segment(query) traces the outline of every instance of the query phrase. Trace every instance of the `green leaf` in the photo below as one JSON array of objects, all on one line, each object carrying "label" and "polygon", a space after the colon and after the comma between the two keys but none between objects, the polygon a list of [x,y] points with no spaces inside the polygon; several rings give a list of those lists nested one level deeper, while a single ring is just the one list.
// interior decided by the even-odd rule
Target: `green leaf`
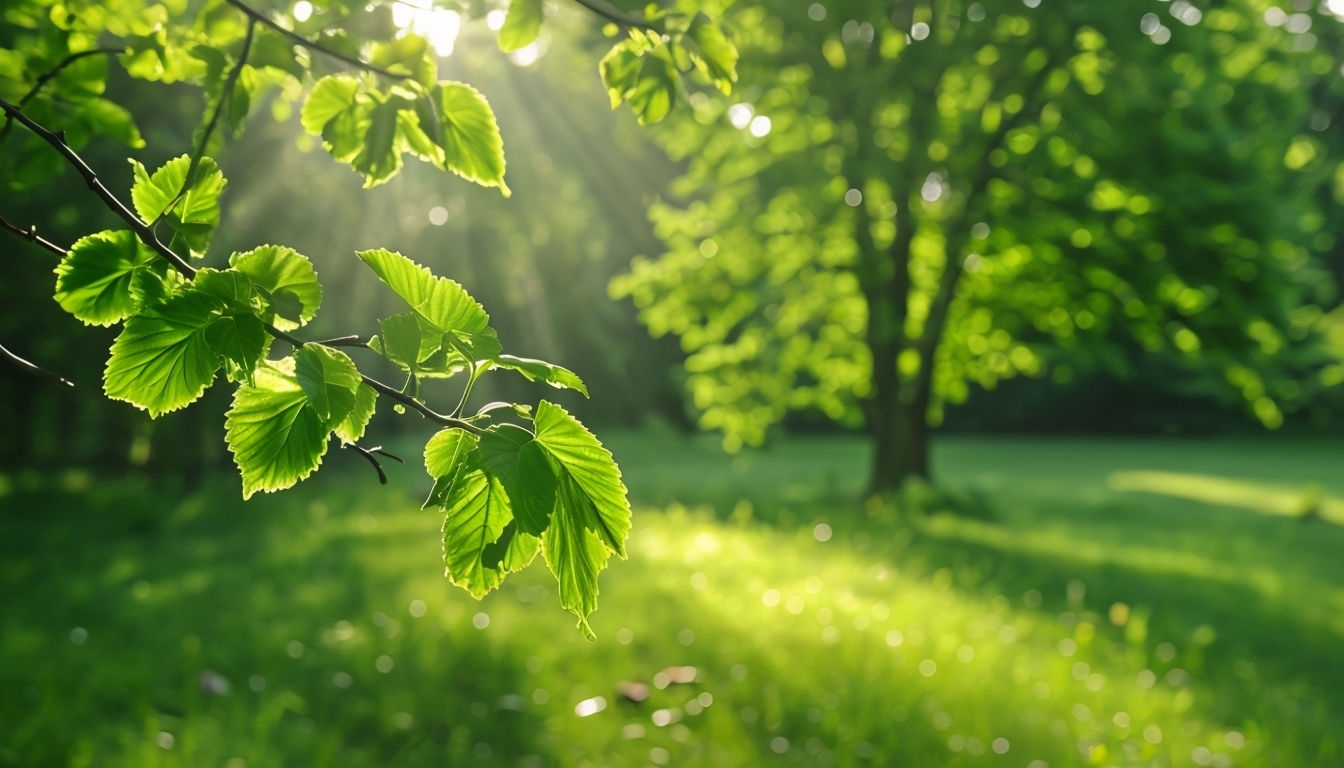
[{"label": "green leaf", "polygon": [[432,124],[426,125],[422,116],[421,125],[427,135],[445,151],[441,166],[465,179],[487,187],[497,187],[506,198],[511,194],[504,181],[505,161],[502,139],[494,113],[483,95],[468,84],[457,82],[441,82],[433,87],[427,96]]},{"label": "green leaf", "polygon": [[[557,513],[542,539],[542,551],[549,568],[556,576],[559,586],[559,595],[562,606],[579,616],[578,627],[588,639],[595,639],[595,634],[586,619],[595,609],[598,592],[598,573],[604,568],[610,552],[596,536],[570,515]],[[566,476],[561,481],[562,495],[571,495],[566,487],[573,482]]]},{"label": "green leaf", "polygon": [[425,505],[442,507],[445,515],[443,528],[445,565],[449,579],[479,598],[497,586],[506,574],[526,566],[535,557],[539,542],[537,538],[517,531],[508,494],[499,478],[493,476],[482,463],[475,436],[463,430],[451,428],[436,433],[427,444],[425,454],[426,470],[435,480],[434,489]]},{"label": "green leaf", "polygon": [[665,46],[660,43],[655,48],[647,49],[645,41],[632,37],[616,44],[600,62],[600,71],[608,92],[613,109],[626,101],[642,125],[660,122],[670,111],[680,89],[680,76],[668,56]]},{"label": "green leaf", "polygon": [[540,381],[557,388],[566,388],[578,391],[586,397],[588,392],[584,383],[577,375],[565,368],[545,361],[502,354],[489,361],[489,369],[504,369],[516,371],[530,381]]},{"label": "green leaf", "polygon": [[231,267],[249,276],[253,282],[265,292],[266,308],[263,319],[281,330],[293,330],[311,321],[319,309],[322,298],[322,289],[310,260],[288,247],[272,245],[264,245],[249,251],[231,255],[229,261]]},{"label": "green leaf", "polygon": [[234,381],[250,380],[256,366],[269,347],[271,339],[260,320],[252,313],[235,313],[222,314],[207,327],[205,337],[208,344],[226,363],[229,378]]},{"label": "green leaf", "polygon": [[195,170],[190,186],[186,183],[191,164],[190,156],[182,155],[166,163],[151,175],[142,163],[131,159],[135,181],[131,192],[132,202],[138,214],[144,221],[152,223],[161,217],[180,234],[194,255],[203,254],[220,219],[219,199],[227,182],[213,159],[203,156]]},{"label": "green leaf", "polygon": [[446,571],[449,579],[479,598],[498,586],[505,574],[500,569],[488,567],[482,561],[482,552],[500,537],[505,527],[512,519],[509,499],[500,481],[479,468],[457,474],[447,488],[443,504],[445,516],[442,530]]},{"label": "green leaf", "polygon": [[[496,334],[489,324],[489,315],[459,284],[449,279],[435,276],[431,271],[398,253],[378,249],[358,252],[358,256],[437,334],[442,334],[458,355],[470,362],[490,359],[499,355],[500,349]],[[422,334],[420,363],[425,360],[425,340]],[[430,350],[439,346],[431,342]]]},{"label": "green leaf", "polygon": [[333,429],[338,438],[347,443],[353,443],[362,438],[369,422],[374,414],[377,396],[377,391],[362,381],[356,390],[354,402],[345,418],[335,425]]},{"label": "green leaf", "polygon": [[630,529],[630,508],[618,469],[611,455],[586,428],[561,408],[546,401],[538,403],[535,422],[536,440],[552,460],[556,478],[556,505],[542,540],[542,550],[548,564],[558,581],[561,603],[579,617],[578,627],[590,638],[594,635],[585,618],[595,609],[598,592],[597,576],[606,565],[610,552],[625,558],[625,542]]},{"label": "green leaf", "polygon": [[498,40],[500,49],[505,52],[512,52],[533,43],[539,35],[543,19],[543,0],[511,0],[502,26],[499,31]]},{"label": "green leaf", "polygon": [[131,318],[113,344],[104,376],[104,389],[109,398],[129,402],[148,411],[152,417],[184,407],[199,398],[211,382],[220,365],[219,353],[206,336],[207,329],[217,318],[218,303],[209,296],[188,290]]},{"label": "green leaf", "polygon": [[360,87],[358,79],[350,75],[340,74],[323,77],[312,88],[300,112],[300,123],[310,135],[322,136],[328,123],[354,106]]},{"label": "green leaf", "polygon": [[341,351],[315,344],[307,344],[295,351],[297,383],[306,395],[313,410],[324,423],[337,423],[343,421],[355,406],[357,390],[362,383],[360,373],[351,359]]},{"label": "green leaf", "polygon": [[437,433],[427,442],[425,450],[425,464],[427,472],[435,481],[434,488],[423,506],[442,506],[452,480],[466,465],[467,456],[474,451],[477,444],[476,436],[464,430],[453,428],[446,428]]},{"label": "green leaf", "polygon": [[231,379],[249,378],[271,343],[263,324],[251,311],[251,279],[233,270],[201,269],[189,287],[131,317],[113,345],[104,376],[105,393],[113,399],[124,400],[149,411],[152,417],[183,407],[200,397],[220,367],[227,363]]},{"label": "green leaf", "polygon": [[266,364],[258,369],[253,383],[240,386],[235,394],[232,406],[226,415],[226,442],[241,473],[244,500],[259,491],[268,492],[288,488],[312,473],[320,464],[329,442],[329,428],[312,407],[308,397],[295,376],[293,358]]},{"label": "green leaf", "polygon": [[557,489],[556,473],[545,450],[528,430],[512,424],[501,424],[489,428],[480,435],[478,448],[483,466],[493,476],[500,480],[513,503],[513,512],[521,532],[539,536],[547,528],[554,507]]},{"label": "green leaf", "polygon": [[721,28],[715,24],[703,13],[697,13],[686,33],[686,37],[695,44],[695,49],[690,51],[691,58],[699,69],[726,95],[730,93],[737,76],[736,70],[739,54],[736,48],[728,39]]},{"label": "green leaf", "polygon": [[371,188],[386,182],[399,172],[402,166],[401,150],[397,145],[399,106],[396,102],[390,101],[377,104],[369,113],[369,124],[363,135],[363,146],[351,162],[352,167],[365,177],[364,188]]},{"label": "green leaf", "polygon": [[416,373],[421,356],[421,321],[415,313],[402,313],[379,320],[381,334],[370,342],[370,346],[389,360],[412,375]]},{"label": "green leaf", "polygon": [[[146,280],[162,285],[167,266],[129,230],[102,232],[82,238],[74,244],[55,270],[57,276],[55,298],[62,308],[86,324],[104,326],[119,322],[135,312],[144,302],[147,286],[136,282]],[[161,293],[153,298],[161,298]]]},{"label": "green leaf", "polygon": [[605,545],[622,558],[626,556],[625,541],[629,534],[631,511],[619,469],[610,453],[593,434],[561,407],[543,400],[538,405],[534,422],[537,441],[557,464],[557,476],[561,479],[559,503],[554,517],[568,517],[597,534]]}]

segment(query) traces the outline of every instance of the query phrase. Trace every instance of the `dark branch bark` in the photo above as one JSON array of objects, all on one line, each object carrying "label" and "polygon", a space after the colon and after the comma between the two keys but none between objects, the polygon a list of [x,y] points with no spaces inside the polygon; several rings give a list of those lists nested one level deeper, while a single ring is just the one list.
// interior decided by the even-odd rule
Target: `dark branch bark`
[{"label": "dark branch bark", "polygon": [[67,387],[74,388],[74,383],[19,356],[0,344],[0,355],[21,368],[36,375],[53,380]]},{"label": "dark branch bark", "polygon": [[114,213],[125,222],[137,237],[186,277],[193,277],[196,271],[186,260],[160,241],[150,225],[141,220],[138,216],[104,185],[93,170],[65,140],[63,135],[51,131],[27,117],[20,108],[0,97],[0,109],[51,146],[65,158],[68,163],[74,167],[97,197]]},{"label": "dark branch bark", "polygon": [[395,80],[404,80],[412,77],[411,73],[398,73],[377,66],[358,58],[329,49],[317,42],[308,39],[282,26],[265,14],[238,0],[225,0],[228,4],[241,11],[252,20],[272,30],[298,45],[325,56],[345,63],[355,68]]}]

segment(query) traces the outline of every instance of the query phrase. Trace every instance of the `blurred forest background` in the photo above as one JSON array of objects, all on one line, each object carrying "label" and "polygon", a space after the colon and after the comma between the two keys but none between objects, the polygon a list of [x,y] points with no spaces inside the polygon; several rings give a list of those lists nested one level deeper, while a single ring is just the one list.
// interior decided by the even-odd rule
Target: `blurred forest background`
[{"label": "blurred forest background", "polygon": [[[1340,111],[1342,23],[1323,5],[1320,10],[1213,8],[1213,22],[1235,26],[1224,41],[1168,4],[1165,19],[1109,11],[1091,20],[1116,47],[1087,100],[1067,105],[1072,133],[1013,150],[1010,201],[974,221],[1011,234],[988,259],[1011,264],[1020,245],[1032,246],[1043,266],[1009,269],[961,292],[994,312],[994,329],[1007,328],[1022,356],[999,370],[969,337],[982,319],[955,317],[946,342],[960,350],[940,363],[962,381],[935,411],[941,430],[952,433],[1249,435],[1267,427],[1290,433],[1339,434],[1344,428],[1344,329],[1337,284],[1344,272]],[[698,94],[665,125],[644,131],[628,115],[608,110],[599,82],[587,76],[604,38],[578,18],[563,13],[544,42],[511,59],[490,49],[491,32],[480,24],[462,29],[442,67],[444,77],[467,77],[491,95],[505,135],[512,200],[414,167],[388,185],[364,193],[356,176],[330,162],[285,114],[259,119],[219,160],[230,185],[216,254],[281,241],[311,255],[340,312],[322,313],[318,333],[369,333],[391,300],[363,275],[352,251],[384,243],[463,283],[491,312],[502,336],[528,355],[560,361],[583,374],[600,406],[571,402],[583,418],[601,426],[693,425],[706,406],[686,394],[686,357],[703,358],[707,343],[685,332],[698,321],[648,320],[661,338],[650,340],[632,301],[609,299],[609,285],[655,311],[658,279],[708,297],[712,281],[738,292],[731,270],[673,266],[651,279],[630,266],[669,252],[646,213],[651,206],[674,255],[713,238],[688,238],[667,213],[696,205],[741,208],[741,231],[719,210],[692,209],[726,237],[722,263],[790,262],[787,248],[831,249],[831,234],[804,245],[784,245],[763,214],[768,205],[804,213],[816,232],[830,228],[847,189],[821,168],[796,170],[799,135],[837,130],[850,115],[808,115],[825,107],[825,81],[798,95],[799,71],[825,72],[827,45],[874,33],[846,23],[846,8],[815,4],[781,9],[775,25],[753,23],[763,8],[742,6],[743,86],[727,99]],[[212,390],[210,407],[174,413],[156,423],[97,397],[63,392],[15,370],[3,377],[3,460],[10,466],[148,465],[177,472],[227,461],[217,428],[227,393]],[[88,331],[37,296],[49,291],[51,262],[16,241],[1,301],[33,311],[0,316],[0,336],[88,388],[95,387],[111,332]],[[97,228],[79,178],[53,158],[51,168],[65,183],[6,194],[6,214],[57,239]],[[162,157],[138,157],[151,167],[187,146],[198,95],[121,82],[113,86]],[[837,385],[807,366],[845,371],[854,355],[842,345],[799,354],[820,363],[760,363],[790,391]],[[1049,313],[1086,266],[1104,268],[1129,284],[1135,307],[1094,286],[1060,334]],[[839,415],[818,397],[789,415],[788,428],[810,431],[860,426],[851,402]],[[123,149],[103,142],[87,153],[114,189],[130,182]],[[849,291],[814,283],[814,268],[794,266],[787,282],[797,291],[849,302]],[[1054,33],[1030,5],[1019,12],[1073,52],[1080,43],[1068,36],[1091,12],[1082,10]],[[947,167],[955,136],[934,138],[930,168]],[[769,40],[786,41],[815,59],[769,51]],[[1006,71],[1019,78],[1029,67],[1004,52]],[[1144,273],[1167,258],[1175,265],[1147,284]],[[788,332],[816,347],[817,331],[806,326]],[[719,178],[695,162],[726,167],[753,158]],[[852,87],[881,94],[889,86],[873,78]],[[772,79],[780,55],[793,57],[785,78]],[[391,419],[379,429],[419,428],[411,419]],[[688,375],[724,376],[726,371],[700,364]],[[1069,252],[1077,231],[1097,243]],[[958,160],[969,169],[985,158],[973,152]],[[1242,338],[1242,345],[1218,344],[1219,334]],[[1080,155],[1101,170],[1080,173]],[[724,322],[705,311],[700,327]],[[922,104],[916,92],[891,101]],[[733,185],[745,172],[756,186]]]},{"label": "blurred forest background", "polygon": [[[229,183],[210,259],[275,241],[311,257],[327,293],[310,336],[369,335],[395,306],[353,251],[386,246],[462,283],[485,307],[510,351],[563,364],[585,378],[593,400],[546,392],[589,424],[621,462],[637,513],[629,561],[604,574],[595,645],[573,632],[543,574],[529,573],[480,604],[443,582],[436,521],[417,508],[426,485],[413,447],[385,490],[354,452],[330,452],[315,481],[242,505],[221,430],[228,389],[155,421],[98,391],[113,329],[83,328],[51,300],[53,259],[15,237],[3,240],[7,271],[0,283],[0,343],[77,383],[70,391],[8,365],[0,374],[0,620],[0,765],[959,765],[1344,766],[1344,586],[1337,563],[1344,537],[1344,6],[1335,0],[1079,3],[1032,0],[910,3],[906,18],[859,0],[740,0],[723,11],[743,56],[734,94],[693,93],[658,127],[612,110],[593,69],[610,40],[593,20],[561,2],[537,44],[501,55],[491,25],[444,12],[402,12],[442,51],[441,77],[468,80],[488,95],[504,134],[511,199],[420,166],[371,191],[299,131],[296,116],[267,104],[218,160]],[[927,393],[935,483],[869,499],[874,350],[864,344],[858,265],[865,248],[891,249],[905,231],[914,261],[904,327],[924,334],[949,244],[967,246]],[[115,223],[53,154],[54,185],[12,178],[0,190],[0,214],[62,244]],[[150,168],[189,149],[200,93],[112,76],[112,95],[135,114],[153,152],[134,153]],[[430,431],[420,418],[383,409],[368,432],[396,452]],[[126,148],[97,140],[83,153],[113,190],[130,186]],[[520,378],[478,396],[526,399],[536,390]],[[908,189],[877,179],[894,166]],[[20,144],[0,133],[0,155]]]}]

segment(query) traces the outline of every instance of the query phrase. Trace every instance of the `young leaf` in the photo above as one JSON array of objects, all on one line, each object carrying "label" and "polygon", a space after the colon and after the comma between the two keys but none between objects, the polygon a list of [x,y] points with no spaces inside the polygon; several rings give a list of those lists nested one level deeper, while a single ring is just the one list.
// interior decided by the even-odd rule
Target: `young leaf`
[{"label": "young leaf", "polygon": [[416,374],[421,356],[421,322],[415,313],[403,313],[380,319],[380,335],[370,341],[370,347],[401,368],[412,375]]},{"label": "young leaf", "polygon": [[543,18],[543,0],[511,0],[502,26],[499,31],[498,41],[500,49],[505,52],[512,52],[528,45],[535,41],[539,34]]},{"label": "young leaf", "polygon": [[83,238],[75,243],[56,269],[57,276],[55,298],[62,308],[86,324],[104,326],[120,322],[138,309],[142,302],[136,295],[145,293],[145,287],[136,285],[138,279],[150,278],[161,285],[167,265],[141,243],[132,231],[103,231]]},{"label": "young leaf", "polygon": [[397,146],[398,116],[401,108],[394,100],[376,104],[369,112],[369,124],[363,133],[363,145],[351,162],[352,167],[365,177],[364,188],[373,188],[391,179],[402,167],[401,149]]},{"label": "young leaf", "polygon": [[500,537],[505,527],[512,519],[510,502],[501,482],[481,468],[476,467],[457,475],[446,490],[443,506],[445,515],[443,529],[444,552],[447,575],[452,582],[466,589],[475,597],[480,598],[498,586],[505,573],[497,567],[487,567],[482,560],[483,551]]},{"label": "young leaf", "polygon": [[266,304],[265,320],[281,330],[294,330],[312,320],[321,304],[322,289],[310,260],[288,247],[272,245],[265,245],[246,252],[232,254],[229,259],[230,266],[250,277],[253,282],[265,292]]},{"label": "young leaf", "polygon": [[736,67],[739,55],[737,49],[728,39],[721,28],[715,24],[703,13],[697,13],[685,35],[696,47],[689,53],[696,65],[725,95],[731,93],[732,84],[737,78]]},{"label": "young leaf", "polygon": [[323,422],[334,424],[343,421],[355,406],[357,391],[362,382],[358,369],[348,356],[337,350],[309,343],[294,352],[296,381],[307,396],[310,406]]},{"label": "young leaf", "polygon": [[660,122],[670,111],[680,87],[680,76],[667,54],[666,46],[660,43],[655,47],[648,50],[646,41],[632,34],[631,37],[616,44],[600,62],[600,70],[614,110],[622,101],[628,102],[641,125]]},{"label": "young leaf", "polygon": [[[598,574],[605,566],[610,554],[607,547],[577,519],[567,514],[556,514],[542,539],[542,551],[549,568],[556,576],[559,586],[559,596],[563,606],[578,616],[578,627],[589,640],[596,637],[586,618],[595,610],[598,593]],[[562,495],[573,496],[573,491],[566,487],[573,483],[567,476],[561,479]]]},{"label": "young leaf", "polygon": [[456,476],[462,472],[467,464],[467,456],[473,452],[477,443],[476,436],[464,430],[453,428],[446,428],[438,432],[427,442],[424,456],[427,473],[435,480],[435,485],[423,507],[440,506],[444,504],[447,492]]},{"label": "young leaf", "polygon": [[[139,216],[146,222],[155,222],[162,216],[169,225],[180,234],[194,254],[203,254],[220,219],[219,199],[227,182],[213,158],[201,157],[190,186],[186,186],[187,176],[191,163],[190,157],[182,155],[166,163],[150,176],[144,165],[135,160],[131,160],[135,180],[131,192],[132,202]],[[177,199],[180,191],[183,197]]]},{"label": "young leaf", "polygon": [[293,357],[262,366],[257,370],[253,383],[241,385],[235,393],[232,406],[226,415],[226,442],[241,473],[244,500],[259,491],[268,492],[288,488],[311,474],[320,464],[329,442],[329,427],[317,414],[295,376]]},{"label": "young leaf", "polygon": [[543,400],[538,405],[534,422],[536,440],[555,462],[560,483],[559,498],[552,525],[560,518],[568,518],[597,534],[603,544],[622,558],[626,557],[625,544],[630,528],[631,511],[619,470],[612,456],[593,434],[561,407]]},{"label": "young leaf", "polygon": [[[449,279],[435,276],[431,271],[398,253],[378,249],[358,252],[358,256],[436,333],[447,337],[446,341],[469,362],[491,359],[500,353],[498,338],[489,324],[489,315],[459,284]],[[420,362],[425,360],[425,337],[422,329]],[[431,350],[439,345],[431,342]]]},{"label": "young leaf", "polygon": [[445,151],[442,167],[468,180],[487,187],[497,187],[506,198],[511,194],[504,181],[505,163],[502,138],[494,114],[484,96],[470,85],[458,82],[441,82],[433,87],[427,97],[432,125],[426,125],[422,116],[421,127]]},{"label": "young leaf", "polygon": [[110,398],[129,402],[148,411],[152,417],[184,407],[199,398],[211,382],[220,365],[219,354],[206,336],[206,330],[216,319],[217,302],[208,296],[194,291],[187,291],[132,317],[114,342],[104,376],[104,390]]},{"label": "young leaf", "polygon": [[478,451],[484,468],[501,482],[512,501],[514,514],[521,532],[539,536],[548,526],[555,502],[557,486],[556,474],[545,451],[528,430],[511,424],[501,424],[489,428],[480,435]]},{"label": "young leaf", "polygon": [[377,396],[376,390],[361,381],[360,386],[356,389],[354,402],[347,416],[334,426],[333,430],[339,439],[347,443],[353,443],[362,438],[369,422],[374,414]]},{"label": "young leaf", "polygon": [[588,392],[585,385],[577,375],[565,368],[545,361],[502,354],[489,361],[488,369],[504,369],[516,371],[530,381],[540,381],[556,388],[566,388],[578,391],[587,398]]},{"label": "young leaf", "polygon": [[328,123],[354,105],[360,86],[358,79],[350,75],[341,74],[324,76],[312,88],[301,110],[300,121],[303,128],[311,135],[322,136]]}]

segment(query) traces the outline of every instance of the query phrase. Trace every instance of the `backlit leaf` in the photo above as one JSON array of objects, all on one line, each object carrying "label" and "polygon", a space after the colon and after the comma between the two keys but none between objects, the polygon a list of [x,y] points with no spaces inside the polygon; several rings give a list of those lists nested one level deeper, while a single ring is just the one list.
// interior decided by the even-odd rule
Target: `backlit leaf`
[{"label": "backlit leaf", "polygon": [[483,95],[471,86],[461,82],[442,82],[434,86],[426,98],[432,110],[433,123],[427,126],[422,116],[421,127],[444,151],[442,167],[466,179],[487,187],[497,187],[506,197],[511,194],[504,181],[505,163],[502,138],[493,112]]},{"label": "backlit leaf", "polygon": [[322,289],[310,260],[288,247],[272,245],[264,245],[250,251],[232,254],[229,260],[230,266],[247,275],[265,292],[267,303],[264,319],[281,330],[293,330],[312,320],[321,305]]},{"label": "backlit leaf", "polygon": [[455,428],[446,428],[433,435],[427,443],[424,456],[427,473],[435,480],[435,485],[423,507],[443,505],[448,489],[457,475],[465,470],[467,456],[475,449],[477,442],[476,436],[464,430]]},{"label": "backlit leaf", "polygon": [[183,407],[198,399],[211,382],[221,363],[217,352],[206,337],[206,330],[217,317],[218,304],[209,297],[194,291],[188,291],[132,317],[114,343],[104,376],[105,392],[110,398],[129,402],[148,411],[154,417]]},{"label": "backlit leaf", "polygon": [[511,52],[524,47],[535,41],[539,34],[543,19],[543,0],[512,0],[509,4],[503,24],[499,31],[498,42],[502,51]]},{"label": "backlit leaf", "polygon": [[563,367],[544,361],[501,354],[489,361],[489,368],[495,368],[511,370],[518,372],[530,381],[540,381],[557,388],[568,388],[589,396],[585,385],[577,375]]},{"label": "backlit leaf", "polygon": [[226,442],[241,473],[245,500],[260,490],[267,492],[288,488],[312,473],[320,464],[329,442],[329,427],[317,414],[294,374],[293,357],[259,367],[252,384],[241,385],[235,394],[232,406],[226,415]]},{"label": "backlit leaf", "polygon": [[333,430],[338,438],[347,443],[352,443],[361,439],[374,413],[377,399],[377,392],[369,385],[361,381],[355,393],[354,402],[347,415],[341,421],[334,425]]},{"label": "backlit leaf", "polygon": [[143,164],[131,160],[135,180],[131,192],[132,202],[139,216],[146,222],[156,222],[160,217],[181,236],[195,255],[203,254],[220,219],[219,199],[227,182],[213,158],[201,157],[190,185],[185,184],[191,164],[190,157],[183,155],[167,162],[151,175]]},{"label": "backlit leaf", "polygon": [[358,369],[348,356],[338,350],[314,344],[307,344],[294,352],[296,381],[308,398],[311,407],[323,422],[335,424],[344,420],[354,406],[357,392],[362,382]]},{"label": "backlit leaf", "polygon": [[[398,253],[378,249],[359,252],[358,256],[434,331],[445,336],[444,341],[468,361],[486,360],[498,355],[500,350],[497,337],[489,324],[489,317],[482,306],[454,281],[433,275],[431,271]],[[425,349],[425,339],[422,334],[422,356]],[[429,348],[434,349],[440,345],[431,342]]]},{"label": "backlit leaf", "polygon": [[349,75],[342,74],[323,77],[312,88],[301,110],[300,117],[301,125],[310,134],[320,136],[330,121],[353,106],[360,87],[358,79]]},{"label": "backlit leaf", "polygon": [[[598,593],[598,574],[605,566],[610,554],[600,539],[571,514],[561,514],[558,509],[542,539],[542,551],[548,565],[558,580],[560,601],[564,607],[579,616],[578,627],[589,640],[596,636],[586,618],[595,610]],[[560,479],[561,495],[574,496],[571,477],[565,476]]]},{"label": "backlit leaf", "polygon": [[485,430],[480,436],[478,449],[483,466],[503,484],[513,504],[513,514],[517,519],[521,532],[537,535],[541,534],[549,523],[555,501],[557,484],[556,474],[545,450],[528,430],[512,424],[501,424]]},{"label": "backlit leaf", "polygon": [[137,275],[162,283],[167,266],[129,230],[102,232],[82,238],[73,245],[56,269],[57,276],[55,298],[62,308],[87,324],[105,326],[119,322],[135,311],[141,303],[136,294],[145,292],[135,285]]},{"label": "backlit leaf", "polygon": [[560,483],[560,496],[554,518],[566,517],[594,532],[609,549],[624,558],[626,554],[625,542],[630,530],[631,511],[619,469],[610,453],[593,434],[561,407],[543,400],[538,404],[534,425],[537,441],[555,462]]}]

